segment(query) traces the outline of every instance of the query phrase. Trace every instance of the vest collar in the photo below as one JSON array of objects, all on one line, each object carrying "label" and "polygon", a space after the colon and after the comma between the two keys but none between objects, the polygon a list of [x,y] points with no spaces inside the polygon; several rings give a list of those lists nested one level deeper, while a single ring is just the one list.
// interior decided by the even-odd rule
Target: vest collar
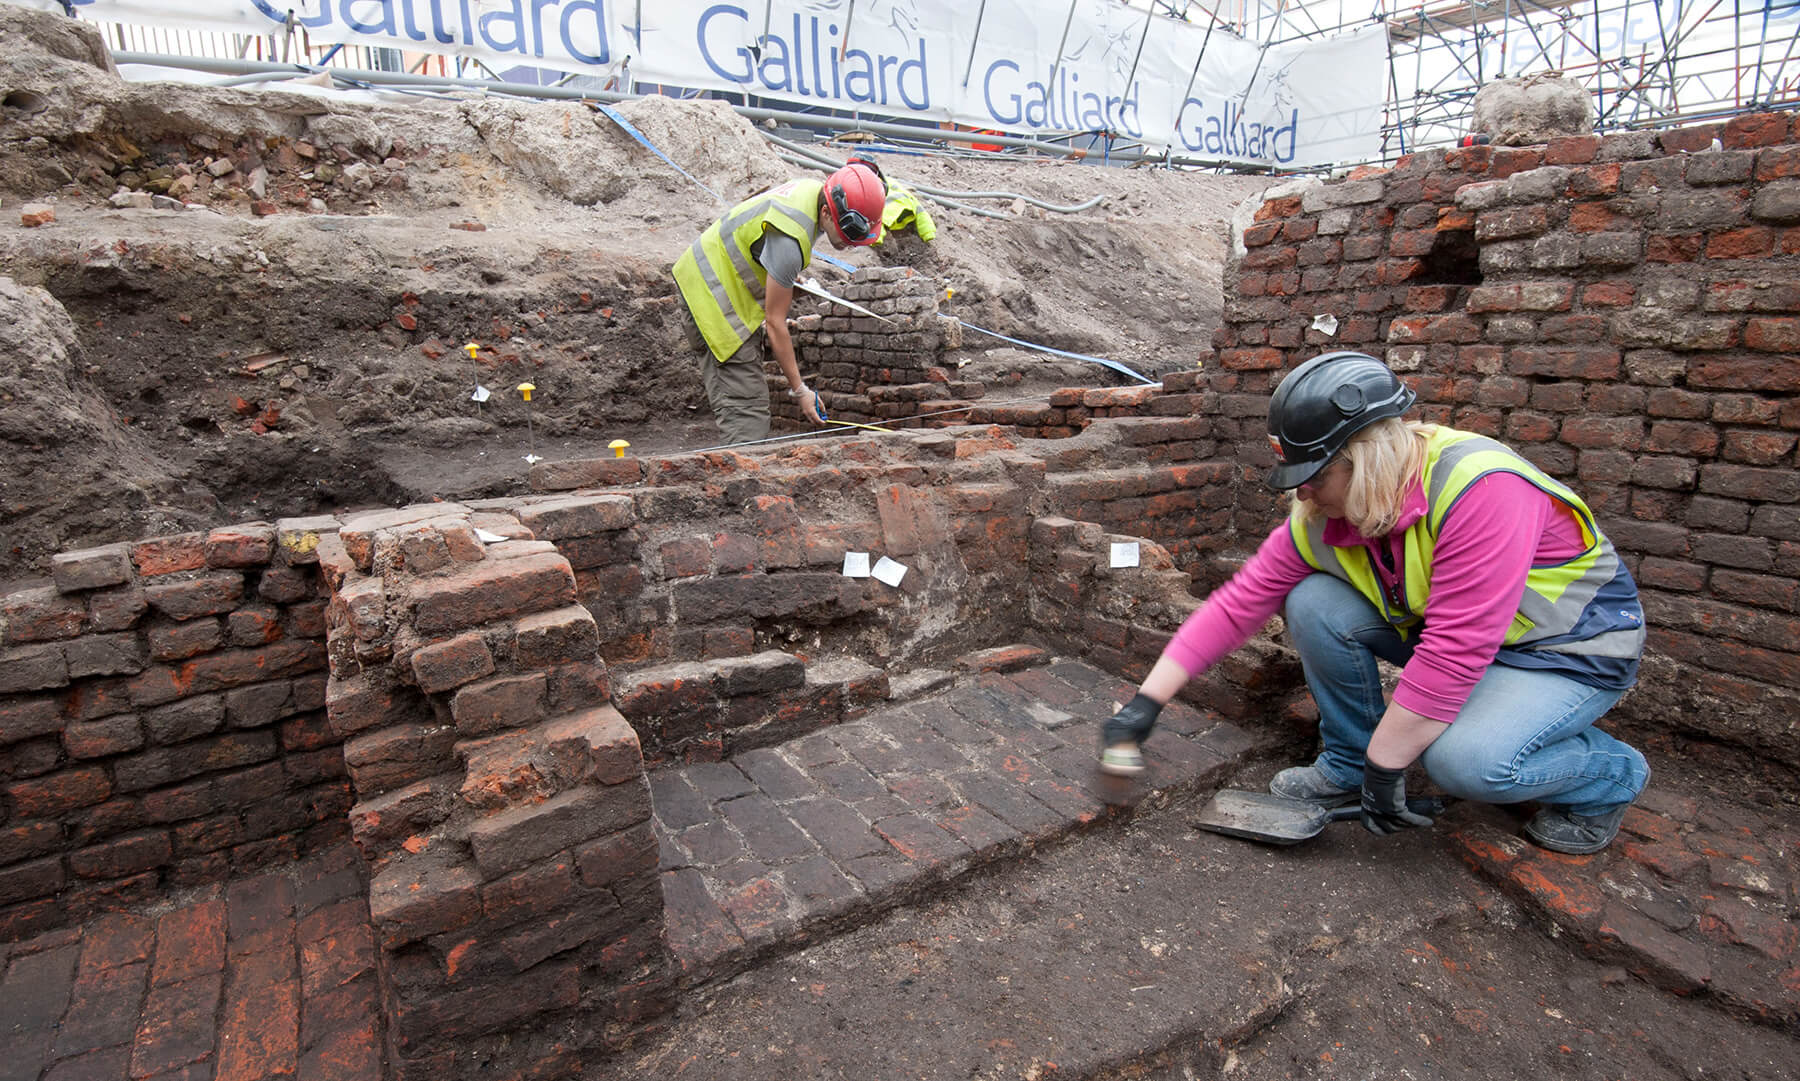
[{"label": "vest collar", "polygon": [[[1401,534],[1424,517],[1428,509],[1428,503],[1421,483],[1416,478],[1410,486],[1404,501],[1400,515],[1389,536]],[[1322,535],[1323,543],[1333,547],[1353,547],[1368,543],[1376,538],[1365,537],[1347,519],[1329,518],[1325,523]]]}]

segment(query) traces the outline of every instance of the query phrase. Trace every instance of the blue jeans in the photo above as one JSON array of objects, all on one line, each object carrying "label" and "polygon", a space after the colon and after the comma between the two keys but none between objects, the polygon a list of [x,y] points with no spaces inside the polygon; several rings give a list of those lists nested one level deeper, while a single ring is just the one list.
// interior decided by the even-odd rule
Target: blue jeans
[{"label": "blue jeans", "polygon": [[[1592,687],[1560,673],[1490,664],[1453,723],[1425,751],[1421,760],[1430,779],[1453,796],[1489,803],[1537,802],[1589,815],[1635,798],[1648,781],[1649,769],[1641,752],[1592,726],[1624,693]],[[1314,764],[1327,779],[1344,788],[1360,788],[1366,749],[1386,706],[1376,658],[1403,666],[1414,650],[1367,599],[1343,581],[1318,572],[1305,579],[1290,592],[1283,610],[1288,629],[1300,654],[1307,682],[1321,713],[1320,731],[1323,750]]]}]

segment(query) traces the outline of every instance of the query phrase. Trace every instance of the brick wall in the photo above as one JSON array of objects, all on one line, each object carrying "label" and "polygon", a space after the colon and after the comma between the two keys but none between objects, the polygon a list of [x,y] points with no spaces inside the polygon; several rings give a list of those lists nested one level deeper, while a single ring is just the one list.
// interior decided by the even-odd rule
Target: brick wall
[{"label": "brick wall", "polygon": [[0,596],[0,940],[22,937],[106,909],[145,902],[174,887],[200,884],[294,858],[343,837],[349,797],[342,756],[325,719],[325,610],[308,519],[214,530],[57,555],[51,582]]},{"label": "brick wall", "polygon": [[[1791,769],[1800,763],[1791,720],[1800,701],[1800,349],[1800,131],[1790,114],[1760,114],[1697,128],[1556,139],[1544,147],[1439,150],[1403,158],[1391,170],[1361,169],[1338,181],[1274,188],[1242,234],[1244,252],[1227,275],[1225,325],[1216,333],[1201,385],[1218,396],[1217,433],[1254,473],[1269,462],[1262,427],[1269,389],[1281,372],[1327,348],[1354,348],[1383,357],[1419,391],[1423,417],[1501,438],[1585,495],[1640,582],[1651,627],[1643,681],[1617,713],[1655,731],[1738,745]],[[1239,529],[1275,520],[1276,500],[1249,484],[1240,486]]]},{"label": "brick wall", "polygon": [[[356,796],[348,814],[353,838],[368,865],[391,1072],[400,1079],[463,1076],[475,1061],[498,1073],[558,1076],[574,1072],[583,1049],[665,1007],[668,985],[656,840],[638,736],[612,705],[595,616],[577,600],[577,573],[559,547],[611,542],[629,521],[630,499],[603,497],[480,510],[443,504],[352,516],[317,546],[330,589],[328,710]],[[565,1030],[579,1011],[584,1039],[570,1040]]]},{"label": "brick wall", "polygon": [[[833,419],[896,428],[945,427],[969,423],[969,406],[986,392],[980,381],[959,380],[942,364],[943,352],[962,347],[961,324],[939,314],[941,296],[937,282],[906,267],[859,269],[834,293],[874,314],[862,314],[802,292],[794,305],[793,338],[799,362]],[[770,376],[777,416],[787,427],[806,427],[795,406],[785,397],[786,381]]]}]

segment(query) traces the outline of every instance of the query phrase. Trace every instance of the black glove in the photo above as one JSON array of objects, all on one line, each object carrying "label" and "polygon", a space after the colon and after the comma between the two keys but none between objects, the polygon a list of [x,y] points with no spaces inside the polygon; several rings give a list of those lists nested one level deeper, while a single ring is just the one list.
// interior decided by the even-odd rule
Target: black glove
[{"label": "black glove", "polygon": [[1435,822],[1431,817],[1415,813],[1408,809],[1405,791],[1405,769],[1389,769],[1365,762],[1363,783],[1361,791],[1361,821],[1370,832],[1380,835],[1390,835],[1402,829],[1430,826]]},{"label": "black glove", "polygon": [[1102,735],[1102,749],[1121,743],[1142,744],[1150,733],[1163,706],[1139,692],[1124,706],[1104,723]]}]

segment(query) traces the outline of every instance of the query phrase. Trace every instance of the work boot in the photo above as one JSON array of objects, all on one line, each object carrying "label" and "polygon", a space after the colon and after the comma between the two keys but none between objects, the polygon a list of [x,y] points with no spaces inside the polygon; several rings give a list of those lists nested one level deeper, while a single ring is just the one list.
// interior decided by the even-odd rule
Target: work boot
[{"label": "work boot", "polygon": [[1614,840],[1630,802],[1615,804],[1594,815],[1578,814],[1567,808],[1543,808],[1524,827],[1524,834],[1539,847],[1564,854],[1581,855],[1596,853],[1606,848]]},{"label": "work boot", "polygon": [[1270,792],[1279,797],[1331,807],[1335,807],[1357,802],[1360,798],[1360,789],[1342,787],[1327,779],[1315,765],[1289,767],[1276,774],[1269,783]]}]

